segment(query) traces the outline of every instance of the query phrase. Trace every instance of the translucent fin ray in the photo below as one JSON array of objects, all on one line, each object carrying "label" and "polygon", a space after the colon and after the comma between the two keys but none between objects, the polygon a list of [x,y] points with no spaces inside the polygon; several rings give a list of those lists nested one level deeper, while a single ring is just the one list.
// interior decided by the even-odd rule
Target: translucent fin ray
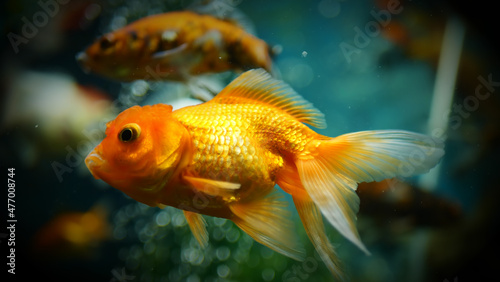
[{"label": "translucent fin ray", "polygon": [[298,196],[293,196],[293,200],[305,229],[307,234],[319,255],[327,267],[337,280],[345,281],[345,275],[342,270],[342,266],[334,249],[326,235],[321,214],[318,208],[311,199],[305,194]]},{"label": "translucent fin ray", "polygon": [[190,176],[183,176],[183,179],[190,184],[194,188],[201,192],[202,192],[211,196],[232,196],[236,190],[238,190],[241,186],[241,184],[203,178],[196,177]]},{"label": "translucent fin ray", "polygon": [[382,131],[367,131],[347,134],[328,140],[315,140],[310,143],[308,149],[310,153],[299,156],[296,162],[299,175],[304,188],[325,217],[339,232],[362,250],[368,254],[368,251],[361,241],[355,225],[356,215],[359,209],[359,199],[355,191],[359,182],[371,182],[399,176],[405,177],[426,172],[436,165],[444,154],[443,143],[436,139],[420,134],[404,131],[380,130]]},{"label": "translucent fin ray", "polygon": [[295,234],[293,224],[289,219],[291,215],[286,209],[287,202],[282,200],[283,196],[277,193],[273,193],[259,200],[243,203],[239,202],[230,206],[231,210],[237,216],[232,219],[235,224],[254,239],[258,242],[284,255],[297,260],[303,260],[304,256],[304,251]]},{"label": "translucent fin ray", "polygon": [[318,128],[326,128],[326,122],[322,113],[297,93],[287,84],[273,78],[264,69],[254,69],[244,73],[234,80],[219,93],[211,102],[223,104],[252,103],[260,102],[276,108],[285,112],[301,122],[306,123]]},{"label": "translucent fin ray", "polygon": [[183,211],[188,224],[194,236],[202,248],[206,248],[208,245],[208,233],[206,229],[206,222],[202,215],[200,214],[188,211]]}]

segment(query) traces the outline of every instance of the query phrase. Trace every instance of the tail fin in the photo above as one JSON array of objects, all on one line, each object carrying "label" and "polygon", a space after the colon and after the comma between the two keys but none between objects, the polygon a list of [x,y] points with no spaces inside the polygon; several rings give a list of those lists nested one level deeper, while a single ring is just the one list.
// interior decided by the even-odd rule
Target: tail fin
[{"label": "tail fin", "polygon": [[427,136],[411,132],[401,131],[383,130],[379,131],[368,131],[346,134],[332,139],[311,141],[306,149],[307,153],[297,157],[296,164],[300,179],[306,191],[328,221],[344,236],[366,253],[369,253],[360,239],[355,224],[356,214],[359,209],[359,199],[356,193],[357,183],[377,181],[398,176],[405,177],[426,172],[437,164],[444,153],[442,142]]}]

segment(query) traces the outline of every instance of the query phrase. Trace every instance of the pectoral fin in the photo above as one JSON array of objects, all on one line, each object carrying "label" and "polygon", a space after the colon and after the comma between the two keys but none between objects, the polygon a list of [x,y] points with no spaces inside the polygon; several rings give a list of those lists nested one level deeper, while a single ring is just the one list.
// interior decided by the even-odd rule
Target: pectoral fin
[{"label": "pectoral fin", "polygon": [[199,243],[202,248],[206,248],[208,245],[208,233],[206,229],[206,222],[202,216],[200,214],[188,211],[183,211],[186,219],[191,230],[194,236]]},{"label": "pectoral fin", "polygon": [[186,49],[188,45],[185,43],[174,48],[157,52],[153,54],[152,55],[152,59],[162,59],[170,56],[174,56],[178,55]]},{"label": "pectoral fin", "polygon": [[234,183],[209,179],[190,176],[183,176],[184,180],[189,183],[193,187],[198,190],[208,195],[213,196],[219,196],[223,197],[232,196],[235,191],[239,189],[241,185],[237,183]]}]

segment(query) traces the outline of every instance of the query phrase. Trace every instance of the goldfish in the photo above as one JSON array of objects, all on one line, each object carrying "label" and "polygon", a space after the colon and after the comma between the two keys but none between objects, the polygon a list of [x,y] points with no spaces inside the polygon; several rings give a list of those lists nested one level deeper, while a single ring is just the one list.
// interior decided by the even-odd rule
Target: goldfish
[{"label": "goldfish", "polygon": [[210,101],[204,103],[175,110],[169,105],[134,106],[124,111],[107,124],[106,136],[85,159],[86,165],[94,177],[102,180],[140,202],[153,207],[171,206],[182,210],[194,236],[203,247],[208,245],[208,237],[204,215],[229,219],[256,241],[284,255],[297,260],[304,260],[304,251],[294,230],[286,202],[276,189],[275,184],[291,195],[307,234],[324,262],[335,277],[340,278],[345,276],[336,253],[325,233],[322,215],[346,238],[366,253],[367,249],[362,242],[355,224],[359,201],[356,191],[357,183],[375,181],[398,176],[407,176],[426,172],[438,163],[444,152],[442,142],[421,134],[398,130],[380,130],[351,133],[332,138],[317,133],[305,124],[320,128],[326,128],[325,116],[284,82],[273,78],[263,69],[248,70],[235,79]]},{"label": "goldfish", "polygon": [[219,19],[210,15],[203,15],[188,11],[176,11],[149,16],[138,20],[122,28],[104,35],[98,39],[85,50],[77,55],[77,59],[83,68],[108,78],[123,81],[130,81],[139,79],[150,80],[163,80],[186,81],[195,76],[202,74],[223,72],[230,70],[246,70],[254,68],[263,68],[270,71],[271,67],[270,48],[264,41],[248,33],[234,22]]},{"label": "goldfish", "polygon": [[101,204],[97,204],[86,212],[69,211],[56,216],[41,228],[34,236],[34,248],[36,252],[46,257],[47,254],[64,257],[76,257],[89,258],[94,255],[100,243],[111,238],[111,228],[107,219],[108,213],[106,207]]}]

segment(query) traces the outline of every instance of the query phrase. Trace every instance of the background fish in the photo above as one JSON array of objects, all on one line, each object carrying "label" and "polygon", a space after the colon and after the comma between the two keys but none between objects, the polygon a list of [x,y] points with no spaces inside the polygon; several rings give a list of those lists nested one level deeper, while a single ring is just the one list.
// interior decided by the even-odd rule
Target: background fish
[{"label": "background fish", "polygon": [[84,51],[78,54],[77,59],[85,70],[91,71],[108,78],[124,81],[130,81],[138,79],[149,80],[165,80],[186,81],[192,77],[202,74],[222,72],[230,70],[247,70],[253,68],[262,68],[271,71],[271,60],[268,46],[264,41],[253,36],[233,22],[221,20],[209,15],[202,15],[187,11],[181,11],[154,15],[143,18],[115,31],[102,36]]},{"label": "background fish", "polygon": [[172,112],[171,106],[162,104],[128,109],[107,125],[106,138],[86,157],[86,163],[92,174],[137,200],[150,206],[172,206],[183,210],[192,232],[202,246],[207,246],[208,236],[202,214],[230,219],[239,227],[257,241],[280,253],[301,261],[304,255],[290,221],[285,202],[274,190],[275,183],[291,195],[308,235],[322,259],[335,277],[342,278],[343,274],[336,254],[324,231],[321,214],[345,237],[362,250],[368,253],[359,236],[354,222],[359,206],[359,199],[355,192],[358,182],[378,181],[395,176],[408,176],[425,172],[434,166],[444,154],[442,143],[429,137],[411,132],[390,130],[357,132],[332,138],[317,134],[303,123],[322,128],[326,126],[321,113],[284,83],[273,79],[264,70],[251,70],[237,78],[212,100],[200,105],[183,108]]},{"label": "background fish", "polygon": [[102,242],[111,238],[111,227],[108,220],[108,211],[106,207],[100,204],[97,204],[86,212],[68,211],[54,217],[36,232],[33,239],[33,246],[38,255],[42,256],[61,259],[74,258],[93,258],[97,253],[98,247]]}]

